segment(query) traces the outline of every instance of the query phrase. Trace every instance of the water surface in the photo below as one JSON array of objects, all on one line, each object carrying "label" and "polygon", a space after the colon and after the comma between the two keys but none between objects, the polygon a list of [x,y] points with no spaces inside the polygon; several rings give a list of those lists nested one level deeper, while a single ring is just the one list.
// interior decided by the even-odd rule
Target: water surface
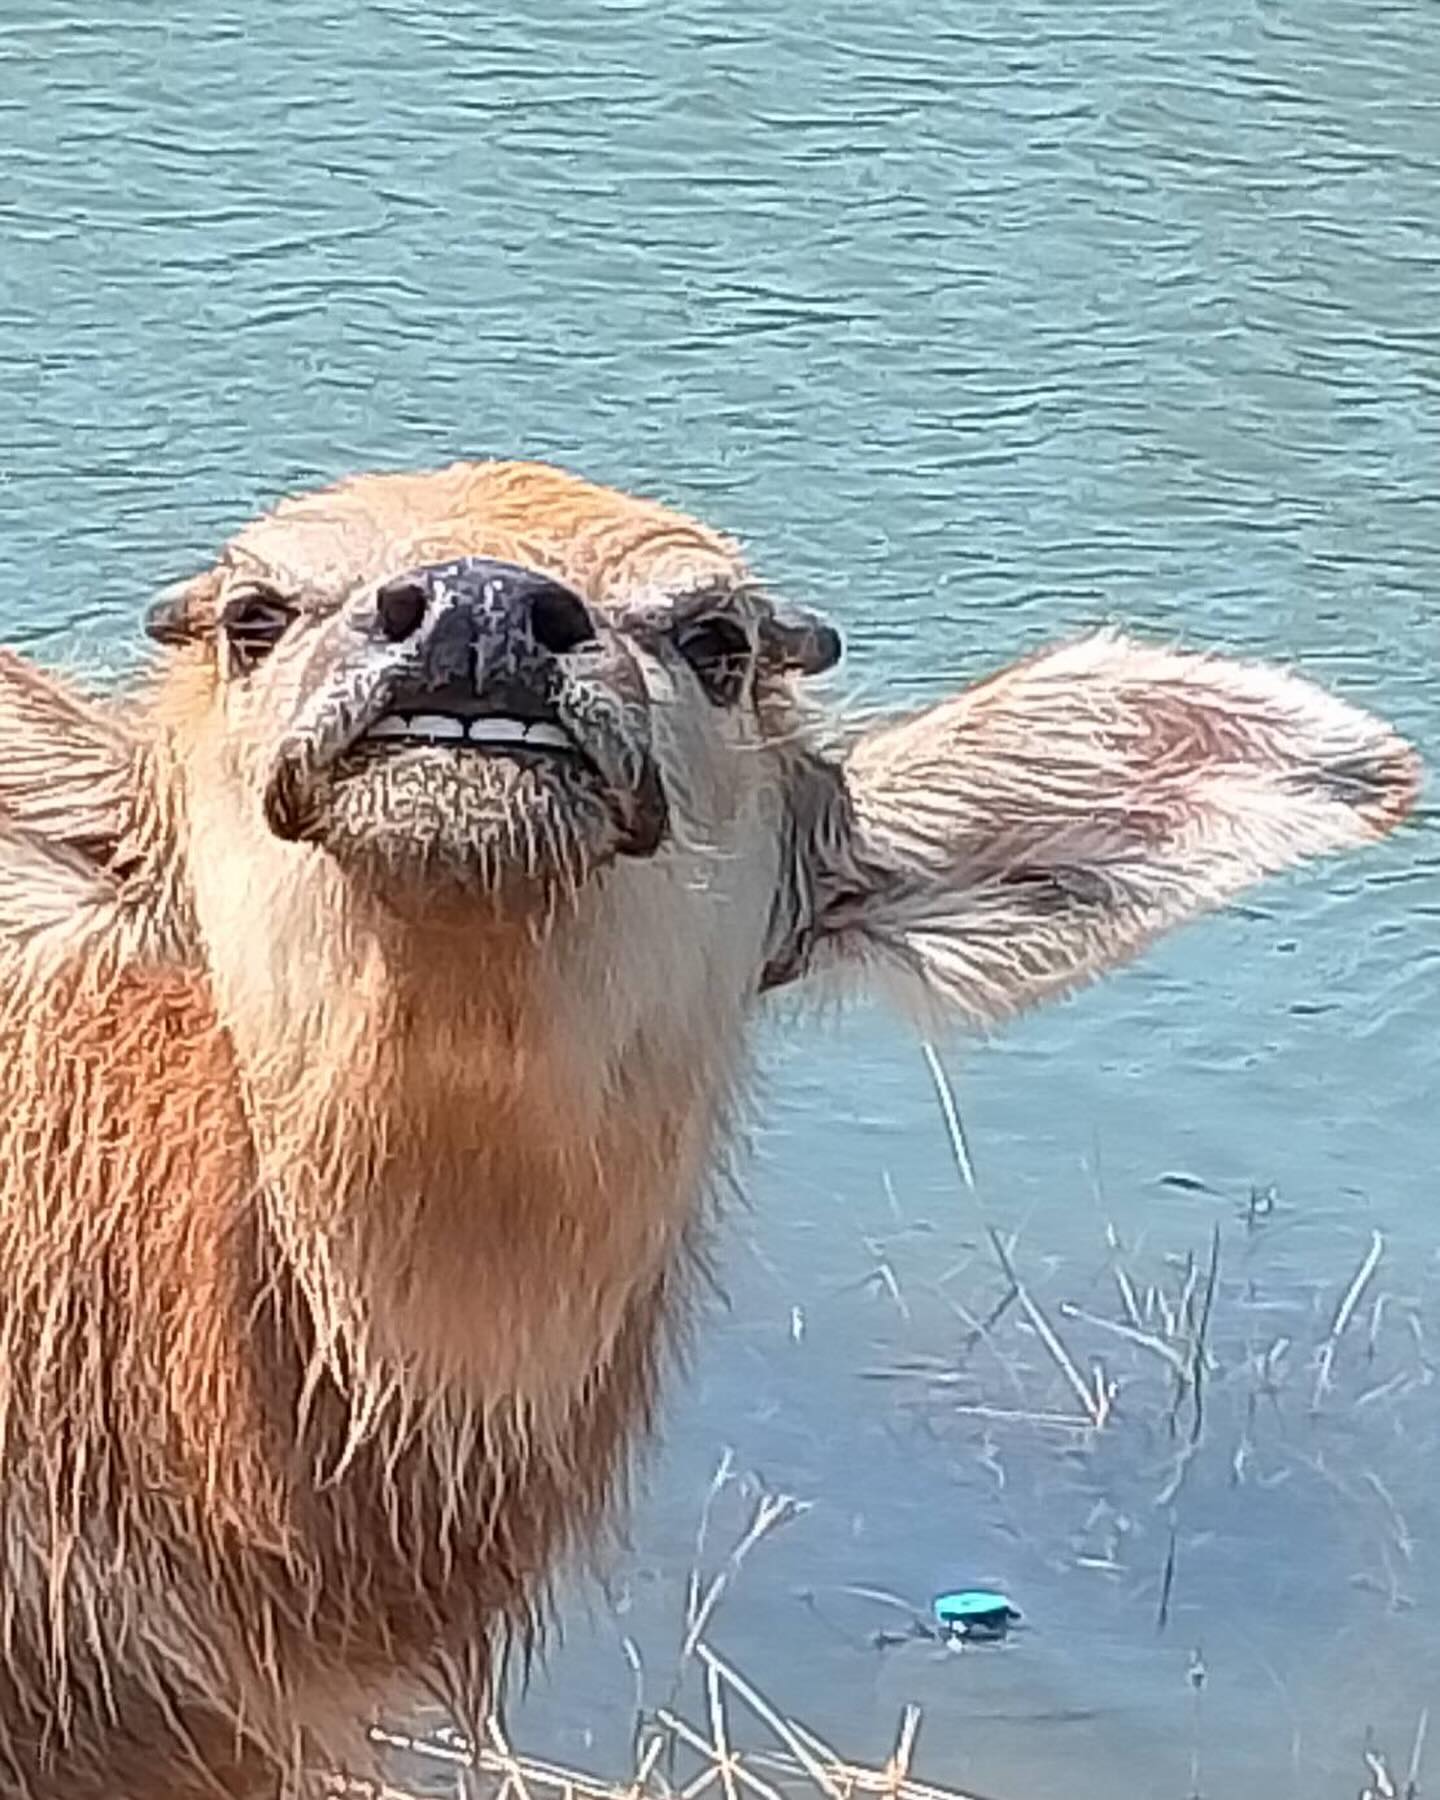
[{"label": "water surface", "polygon": [[[456,454],[538,454],[673,500],[742,535],[777,588],[830,606],[850,637],[840,698],[932,695],[1023,649],[1096,620],[1289,660],[1440,743],[1433,594],[1440,550],[1436,341],[1440,38],[1428,0],[1021,0],[1016,4],[540,0],[521,10],[477,3],[12,0],[0,22],[0,636],[45,655],[123,665],[143,598],[275,493],[362,465],[431,463]],[[722,1448],[734,1457],[700,1560],[717,1567],[762,1487],[810,1504],[751,1554],[710,1635],[776,1701],[855,1754],[883,1754],[901,1702],[924,1703],[923,1768],[1007,1800],[1354,1795],[1369,1731],[1403,1764],[1420,1715],[1440,1698],[1436,1199],[1440,857],[1423,827],[1374,853],[1276,882],[1104,987],[981,1048],[947,1050],[979,1178],[962,1189],[914,1037],[874,1011],[768,1031],[746,1209],[728,1234],[729,1310],[709,1319],[607,1600],[584,1590],[516,1729],[552,1754],[619,1770],[637,1696],[622,1638],[637,1646],[645,1707],[665,1699],[702,1506]],[[1219,1233],[1207,1409],[1195,1456],[1163,1353],[1117,1335],[1123,1272],[1150,1329]],[[1077,1402],[1015,1307],[968,1350],[970,1327],[1005,1291],[982,1228],[993,1221],[1079,1361],[1121,1381],[1114,1417],[1098,1435],[1044,1422]],[[952,1656],[919,1639],[877,1647],[908,1615],[854,1587],[922,1606],[936,1587],[979,1577],[1005,1586],[1028,1620],[1003,1650]],[[1322,1384],[1316,1359],[1377,1231],[1383,1249]]]}]

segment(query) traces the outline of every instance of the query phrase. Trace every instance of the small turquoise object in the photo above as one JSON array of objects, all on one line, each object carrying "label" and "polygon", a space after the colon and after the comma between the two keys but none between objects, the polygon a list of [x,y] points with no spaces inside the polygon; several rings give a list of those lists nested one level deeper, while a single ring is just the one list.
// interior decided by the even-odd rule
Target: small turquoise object
[{"label": "small turquoise object", "polygon": [[965,1638],[997,1638],[1003,1636],[1012,1624],[1018,1622],[1021,1616],[1005,1595],[991,1590],[968,1589],[942,1593],[931,1602],[934,1619],[945,1633]]}]

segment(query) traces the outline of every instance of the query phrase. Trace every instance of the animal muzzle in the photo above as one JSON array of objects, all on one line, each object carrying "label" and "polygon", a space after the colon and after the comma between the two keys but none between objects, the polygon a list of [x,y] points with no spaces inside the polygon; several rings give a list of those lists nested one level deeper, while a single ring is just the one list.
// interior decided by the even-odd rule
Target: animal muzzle
[{"label": "animal muzzle", "polygon": [[468,746],[499,752],[585,755],[585,745],[564,718],[569,704],[589,680],[615,681],[616,669],[603,670],[607,658],[597,623],[581,598],[565,585],[538,571],[485,558],[465,558],[413,570],[384,583],[375,593],[370,628],[395,657],[394,673],[384,692],[384,709],[367,722],[364,739]]},{"label": "animal muzzle", "polygon": [[384,582],[337,624],[342,633],[318,660],[296,726],[272,771],[265,808],[270,827],[283,837],[305,837],[317,790],[360,758],[430,749],[457,755],[479,776],[471,755],[553,764],[557,781],[573,790],[586,774],[607,797],[622,854],[650,855],[665,837],[667,808],[651,749],[649,702],[641,672],[620,638],[572,589],[541,571],[478,556],[415,568]]}]

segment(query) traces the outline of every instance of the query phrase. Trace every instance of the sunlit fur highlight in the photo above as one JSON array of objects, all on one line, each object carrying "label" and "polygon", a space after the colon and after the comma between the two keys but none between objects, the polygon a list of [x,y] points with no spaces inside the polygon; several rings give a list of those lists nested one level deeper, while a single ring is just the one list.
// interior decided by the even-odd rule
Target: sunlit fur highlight
[{"label": "sunlit fur highlight", "polygon": [[[106,931],[83,932],[68,893],[49,942],[12,935],[3,1051],[8,1093],[34,1096],[0,1119],[4,1405],[10,1579],[0,1689],[0,1763],[13,1790],[45,1800],[257,1793],[323,1759],[356,1763],[365,1712],[410,1678],[471,1720],[483,1703],[498,1641],[531,1630],[550,1569],[591,1540],[620,1489],[705,1240],[707,1180],[734,1090],[777,875],[773,784],[759,738],[675,703],[659,732],[675,810],[675,842],[663,861],[551,899],[545,921],[489,917],[454,901],[402,917],[344,876],[321,852],[278,843],[259,820],[208,653],[179,653],[141,709],[145,772],[130,831],[157,842]],[[572,531],[519,544],[493,519],[447,524],[446,546],[552,558],[596,595],[623,565],[640,581],[726,553],[668,518],[662,532],[609,495],[592,544],[580,489]],[[105,890],[48,820],[32,855],[32,904],[61,877]],[[136,903],[139,881],[174,892],[167,904]]]},{"label": "sunlit fur highlight", "polygon": [[789,682],[765,678],[752,706],[721,715],[654,660],[647,667],[673,834],[660,856],[554,886],[529,916],[444,895],[378,896],[317,848],[279,842],[259,817],[255,767],[277,722],[249,714],[219,679],[212,624],[228,568],[357,586],[423,561],[477,553],[545,568],[615,610],[701,579],[748,580],[734,546],[679,515],[532,465],[463,465],[428,476],[365,478],[282,507],[173,600],[194,640],[167,654],[149,687],[122,703],[89,702],[12,657],[0,670],[0,1462],[7,1579],[0,1600],[0,1788],[28,1800],[257,1800],[303,1792],[306,1768],[363,1763],[366,1717],[427,1691],[468,1724],[485,1704],[504,1644],[536,1630],[553,1573],[604,1539],[706,1253],[711,1175],[743,1082],[745,1027],[759,991],[822,966],[885,966],[983,1024],[1092,977],[1186,914],[1301,856],[1380,836],[1414,800],[1414,758],[1385,728],[1290,677],[1102,638],[1037,659],[938,709],[863,735],[844,764],[821,757]]}]

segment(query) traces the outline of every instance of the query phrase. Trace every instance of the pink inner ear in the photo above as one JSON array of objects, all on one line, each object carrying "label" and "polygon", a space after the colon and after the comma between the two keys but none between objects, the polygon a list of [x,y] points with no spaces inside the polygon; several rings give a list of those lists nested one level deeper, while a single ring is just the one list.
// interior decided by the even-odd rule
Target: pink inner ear
[{"label": "pink inner ear", "polygon": [[1422,770],[1416,753],[1383,723],[1282,669],[1167,650],[1104,633],[1031,657],[934,708],[863,735],[844,766],[856,823],[848,852],[821,883],[821,954],[887,961],[918,977],[923,988],[985,1024],[1076,986],[1136,954],[1161,933],[1234,896],[1261,878],[1305,859],[1372,841],[1397,825],[1414,806]]},{"label": "pink inner ear", "polygon": [[[1173,761],[1200,781],[1245,768],[1268,771],[1279,791],[1337,804],[1361,818],[1377,833],[1387,832],[1409,815],[1417,798],[1423,770],[1413,749],[1380,723],[1287,674],[1251,668],[1253,676],[1270,675],[1277,689],[1270,704],[1251,704],[1251,696],[1202,686],[1137,688],[1132,699],[1146,726],[1141,760],[1162,768]],[[1212,671],[1224,667],[1211,660]]]},{"label": "pink inner ear", "polygon": [[1253,761],[1258,755],[1267,760],[1278,760],[1268,740],[1274,727],[1264,716],[1243,714],[1228,706],[1221,695],[1210,696],[1198,685],[1176,689],[1159,684],[1148,687],[1117,687],[1114,701],[1135,723],[1128,743],[1123,744],[1101,733],[1106,748],[1120,750],[1146,766],[1200,768],[1207,765]]},{"label": "pink inner ear", "polygon": [[[1273,670],[1274,681],[1285,686],[1268,706],[1197,680],[1184,684],[1119,685],[1113,699],[1126,721],[1123,731],[1101,725],[1096,744],[1135,768],[1138,796],[1167,781],[1192,782],[1194,804],[1206,805],[1205,784],[1232,772],[1266,770],[1279,791],[1337,803],[1362,818],[1379,835],[1389,831],[1408,815],[1417,800],[1422,769],[1412,748],[1372,720],[1367,742],[1354,736],[1355,723],[1366,717],[1346,708],[1324,719],[1325,732],[1312,731],[1319,719],[1293,705],[1297,690],[1308,699],[1326,702],[1326,712],[1343,705]],[[1343,746],[1335,741],[1334,726],[1341,717],[1351,729],[1352,742]],[[1204,667],[1216,672],[1222,666],[1210,659]]]}]

